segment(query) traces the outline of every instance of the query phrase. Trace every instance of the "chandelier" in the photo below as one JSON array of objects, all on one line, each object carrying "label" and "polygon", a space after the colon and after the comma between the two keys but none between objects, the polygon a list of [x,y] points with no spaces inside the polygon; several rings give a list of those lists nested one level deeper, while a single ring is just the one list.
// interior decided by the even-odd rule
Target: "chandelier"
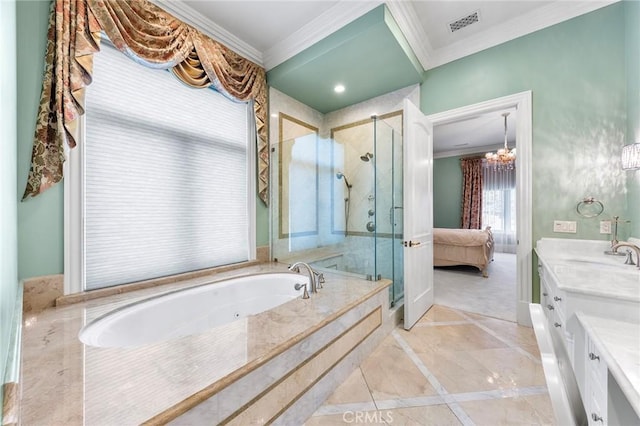
[{"label": "chandelier", "polygon": [[507,143],[507,118],[510,113],[506,112],[501,114],[504,118],[504,148],[499,149],[496,153],[491,152],[485,153],[485,158],[488,164],[497,167],[509,169],[513,169],[515,164],[516,154],[516,148],[509,150]]}]

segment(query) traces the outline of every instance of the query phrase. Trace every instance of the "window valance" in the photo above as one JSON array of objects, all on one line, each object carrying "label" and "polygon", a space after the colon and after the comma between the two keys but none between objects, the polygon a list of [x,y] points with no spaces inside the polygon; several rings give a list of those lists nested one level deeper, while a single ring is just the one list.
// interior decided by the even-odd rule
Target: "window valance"
[{"label": "window valance", "polygon": [[267,97],[266,74],[264,68],[244,58],[146,0],[54,0],[50,14],[43,86],[37,119],[30,172],[23,199],[40,194],[63,178],[64,148],[65,143],[71,148],[75,147],[79,136],[79,118],[84,112],[84,91],[91,82],[93,54],[100,51],[100,32],[104,32],[117,49],[142,65],[163,69],[171,69],[175,75],[188,85],[199,88],[212,86],[225,95],[240,101],[253,101],[257,132],[258,172],[258,194],[264,203],[268,204],[268,176],[269,158],[267,138]]}]

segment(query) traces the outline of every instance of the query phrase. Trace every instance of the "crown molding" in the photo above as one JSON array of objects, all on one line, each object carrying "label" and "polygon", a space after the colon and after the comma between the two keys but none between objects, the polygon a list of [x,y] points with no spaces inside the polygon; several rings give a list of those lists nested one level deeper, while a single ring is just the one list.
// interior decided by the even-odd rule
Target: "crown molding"
[{"label": "crown molding", "polygon": [[149,0],[153,3],[241,55],[269,70],[287,60],[383,3],[385,3],[397,23],[423,68],[427,70],[478,52],[614,3],[620,0],[607,0],[557,1],[470,37],[439,49],[433,49],[411,2],[396,0],[351,1],[343,0],[280,42],[263,52],[250,45],[201,14],[180,0]]},{"label": "crown molding", "polygon": [[149,0],[154,4],[186,23],[192,26],[213,39],[223,44],[228,48],[259,65],[264,66],[263,59],[263,54],[258,50],[223,28],[210,19],[201,14],[180,0]]},{"label": "crown molding", "polygon": [[406,39],[421,65],[425,70],[429,68],[433,49],[426,33],[411,2],[404,1],[390,0],[385,3],[388,9],[396,21]]},{"label": "crown molding", "polygon": [[604,7],[617,2],[619,0],[610,0],[590,1],[556,1],[548,5],[513,19],[440,49],[432,50],[430,59],[429,68],[433,68],[509,41],[559,23]]},{"label": "crown molding", "polygon": [[335,5],[301,28],[282,41],[276,44],[264,52],[263,57],[263,63],[265,68],[269,70],[284,62],[299,53],[353,21],[383,3],[383,0],[363,1],[357,1],[341,0]]},{"label": "crown molding", "polygon": [[503,147],[503,144],[498,144],[496,145],[474,146],[467,148],[456,149],[438,152],[439,153],[433,152],[433,158],[435,159],[446,158],[455,156],[459,156],[475,154],[481,155],[487,152],[492,152]]}]

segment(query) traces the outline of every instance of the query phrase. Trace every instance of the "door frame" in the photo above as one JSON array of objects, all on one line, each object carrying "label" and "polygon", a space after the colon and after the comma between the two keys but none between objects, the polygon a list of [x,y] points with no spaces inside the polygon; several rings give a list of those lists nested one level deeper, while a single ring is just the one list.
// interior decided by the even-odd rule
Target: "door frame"
[{"label": "door frame", "polygon": [[532,264],[533,260],[532,223],[532,91],[526,91],[457,108],[426,116],[435,126],[455,122],[470,118],[478,115],[516,107],[518,114],[516,125],[516,145],[517,151],[516,166],[517,227],[517,289],[516,316],[518,324],[531,326],[528,306],[532,301]]}]

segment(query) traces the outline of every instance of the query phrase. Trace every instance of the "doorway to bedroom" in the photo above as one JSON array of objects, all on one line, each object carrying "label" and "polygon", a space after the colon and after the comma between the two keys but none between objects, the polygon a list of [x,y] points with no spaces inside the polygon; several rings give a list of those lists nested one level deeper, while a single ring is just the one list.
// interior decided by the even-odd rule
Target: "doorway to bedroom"
[{"label": "doorway to bedroom", "polygon": [[[434,123],[433,201],[434,205],[434,292],[436,304],[524,324],[528,324],[524,301],[531,300],[530,279],[522,269],[523,259],[531,249],[518,246],[518,229],[526,231],[528,210],[522,201],[527,193],[527,174],[517,169],[528,164],[528,158],[520,158],[520,141],[516,136],[525,134],[525,145],[531,145],[523,130],[521,113],[530,114],[529,108],[518,108],[518,102],[507,102],[503,98],[430,116]],[[508,152],[517,148],[518,160],[511,164],[498,166],[487,161],[485,154],[503,149],[506,137]],[[530,146],[524,146],[525,156],[530,152]],[[525,217],[524,223],[518,223],[520,217]],[[517,182],[524,175],[523,182]]]}]

